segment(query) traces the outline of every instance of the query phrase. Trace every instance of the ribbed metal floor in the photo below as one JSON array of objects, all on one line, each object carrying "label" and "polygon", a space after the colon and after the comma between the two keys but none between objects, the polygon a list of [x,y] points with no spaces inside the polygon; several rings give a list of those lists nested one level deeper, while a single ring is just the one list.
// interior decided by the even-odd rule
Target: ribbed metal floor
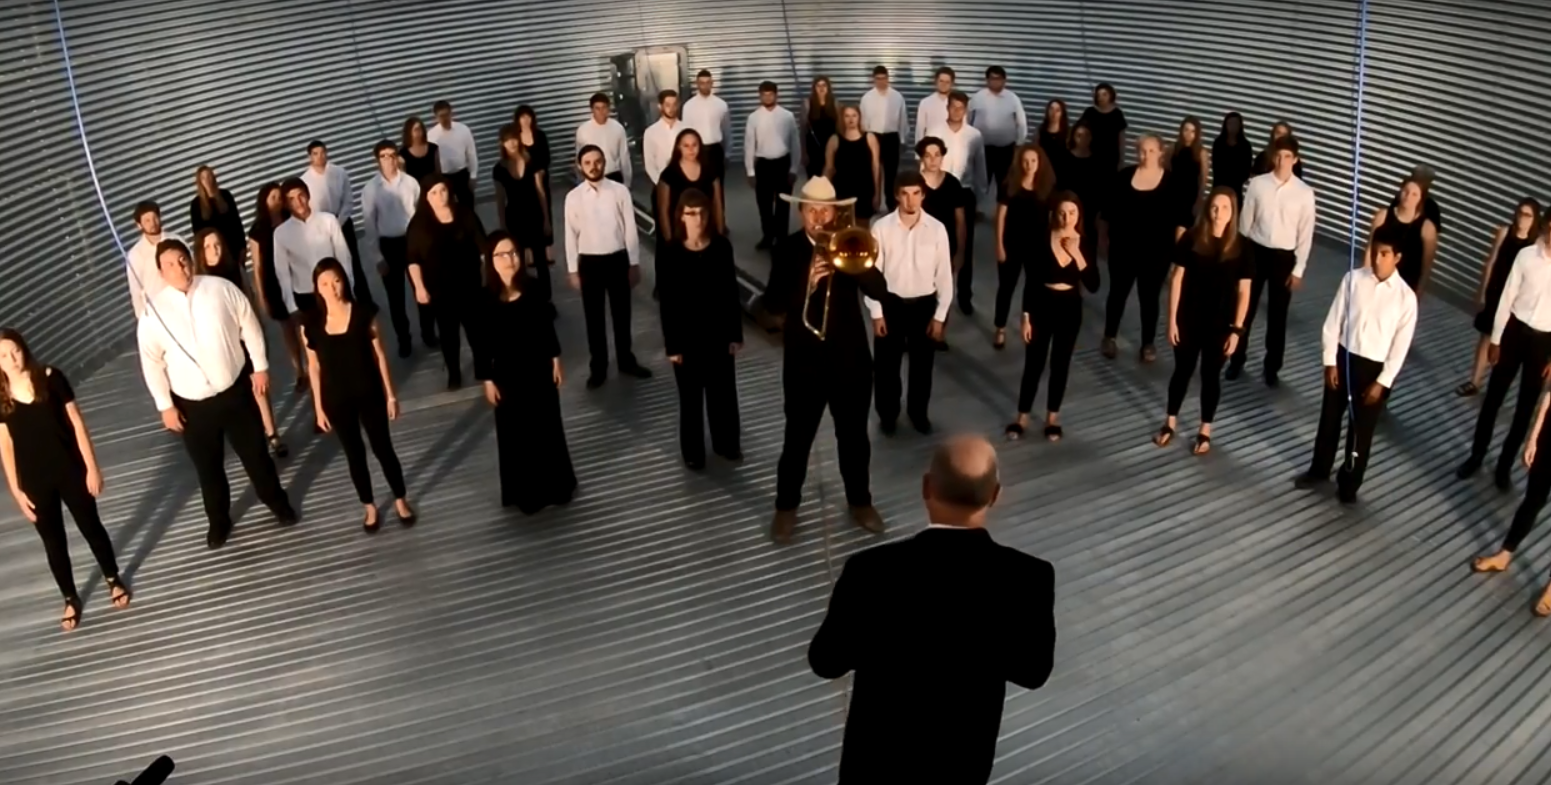
[{"label": "ribbed metal floor", "polygon": [[[287,396],[281,409],[295,453],[282,467],[289,490],[304,501],[301,527],[277,530],[241,481],[236,537],[222,552],[206,551],[197,489],[179,445],[159,428],[128,356],[78,387],[107,472],[104,511],[138,593],[134,610],[112,611],[99,582],[90,592],[84,627],[66,636],[54,624],[59,608],[36,537],[5,502],[0,537],[0,782],[111,783],[167,752],[180,764],[174,783],[831,783],[845,710],[844,687],[811,676],[803,655],[843,558],[877,541],[843,523],[831,439],[822,435],[797,544],[779,550],[766,541],[781,423],[779,346],[753,332],[739,371],[747,463],[689,476],[677,459],[675,395],[646,286],[637,295],[638,352],[659,375],[587,392],[579,300],[567,291],[560,304],[568,380],[562,404],[582,490],[570,508],[526,519],[498,508],[490,414],[472,392],[442,393],[438,359],[422,354],[400,370],[406,411],[394,430],[423,522],[366,539],[335,441],[310,437],[310,414]],[[994,535],[1058,565],[1060,646],[1051,685],[1036,693],[1010,692],[995,778],[998,783],[1539,783],[1551,778],[1550,628],[1528,612],[1551,558],[1536,536],[1510,573],[1486,580],[1468,573],[1467,558],[1497,543],[1517,497],[1451,478],[1476,408],[1453,397],[1475,339],[1462,312],[1428,300],[1415,347],[1379,436],[1364,504],[1353,511],[1290,487],[1311,449],[1319,387],[1317,330],[1345,260],[1322,251],[1295,306],[1289,364],[1279,391],[1247,379],[1228,385],[1211,457],[1190,458],[1185,438],[1161,452],[1147,441],[1161,416],[1170,361],[1139,368],[1131,340],[1114,363],[1096,354],[1100,300],[1092,298],[1065,415],[1068,439],[1056,447],[1037,440],[1001,448],[1005,492]],[[954,351],[939,358],[933,415],[942,428],[999,433],[1013,406],[1022,353],[988,348],[991,265],[981,262],[981,314],[951,324]],[[912,434],[874,441],[873,489],[897,539],[925,525],[916,497],[930,441]],[[78,581],[99,581],[77,537]]]}]

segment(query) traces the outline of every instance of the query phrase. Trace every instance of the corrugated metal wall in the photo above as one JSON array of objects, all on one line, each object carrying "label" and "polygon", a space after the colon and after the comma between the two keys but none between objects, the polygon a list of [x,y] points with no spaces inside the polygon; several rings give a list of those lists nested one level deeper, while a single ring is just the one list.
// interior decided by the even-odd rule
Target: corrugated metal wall
[{"label": "corrugated metal wall", "polygon": [[[871,65],[888,63],[914,108],[937,65],[952,64],[972,91],[985,65],[1002,64],[1033,113],[1050,97],[1064,97],[1080,112],[1095,81],[1114,82],[1134,129],[1172,134],[1183,115],[1199,115],[1212,136],[1224,111],[1244,112],[1257,148],[1273,119],[1291,119],[1305,143],[1309,178],[1320,191],[1321,233],[1345,241],[1353,176],[1350,147],[1359,3],[1355,0],[1171,0],[1013,0],[956,7],[920,0],[825,2],[818,0],[682,0],[498,2],[263,2],[62,0],[85,118],[115,226],[131,240],[130,207],[142,197],[162,201],[171,231],[185,232],[194,167],[211,163],[248,212],[259,183],[300,172],[307,139],[323,138],[360,187],[370,173],[370,146],[441,97],[453,102],[493,163],[496,132],[518,102],[533,103],[563,158],[591,93],[610,85],[609,57],[650,45],[685,45],[691,69],[711,68],[738,119],[755,106],[757,82],[775,78],[794,109],[815,73],[830,75],[842,97],[854,100],[865,89]],[[1401,172],[1424,160],[1441,172],[1437,192],[1450,217],[1435,282],[1458,294],[1473,287],[1487,227],[1545,176],[1544,167],[1524,158],[1526,131],[1551,114],[1540,90],[1547,72],[1535,47],[1548,26],[1530,3],[1373,0],[1363,213],[1389,196]],[[21,96],[19,129],[29,152],[8,160],[23,188],[22,210],[0,237],[0,321],[23,326],[52,362],[87,371],[131,332],[120,261],[93,195],[75,133],[50,4],[25,1],[2,9],[6,95]]]}]

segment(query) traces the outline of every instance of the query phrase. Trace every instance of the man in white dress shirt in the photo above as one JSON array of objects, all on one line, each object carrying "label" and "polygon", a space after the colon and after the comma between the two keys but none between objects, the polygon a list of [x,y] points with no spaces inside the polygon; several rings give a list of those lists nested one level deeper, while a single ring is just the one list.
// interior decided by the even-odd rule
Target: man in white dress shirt
[{"label": "man in white dress shirt", "polygon": [[597,146],[582,146],[576,160],[584,180],[567,194],[564,208],[566,260],[571,286],[582,293],[589,349],[591,355],[589,389],[597,389],[606,381],[609,355],[604,306],[606,297],[613,326],[617,364],[622,374],[639,378],[650,378],[651,372],[638,364],[632,351],[630,290],[639,282],[639,246],[633,200],[628,188],[604,177],[604,153]]},{"label": "man in white dress shirt", "polygon": [[1515,257],[1497,309],[1488,351],[1492,369],[1478,418],[1470,457],[1456,471],[1461,479],[1470,477],[1480,468],[1490,449],[1498,414],[1516,377],[1520,383],[1516,408],[1496,466],[1496,483],[1503,490],[1511,488],[1511,472],[1535,411],[1538,398],[1547,377],[1551,377],[1551,233],[1522,250]]},{"label": "man in white dress shirt", "polygon": [[[412,350],[410,326],[405,304],[404,291],[408,267],[407,227],[415,212],[420,195],[420,186],[414,178],[402,172],[397,148],[391,141],[382,140],[373,149],[379,172],[363,189],[361,199],[365,230],[367,258],[373,263],[384,284],[391,320],[397,339],[399,357],[409,357]],[[422,336],[428,344],[434,343],[434,316],[429,306],[418,306]]]},{"label": "man in white dress shirt", "polygon": [[472,208],[475,203],[474,191],[477,182],[478,164],[477,146],[471,130],[464,124],[453,119],[453,108],[449,102],[442,100],[433,104],[433,111],[436,121],[427,132],[427,141],[437,146],[441,172],[454,196],[459,202]]},{"label": "man in white dress shirt", "polygon": [[142,235],[127,253],[126,271],[132,308],[137,319],[144,315],[147,301],[164,287],[157,265],[156,250],[159,243],[167,239],[183,241],[179,236],[163,230],[159,205],[155,201],[141,201],[134,210],[133,218]]},{"label": "man in white dress shirt", "polygon": [[362,257],[353,221],[354,199],[351,180],[346,170],[330,161],[326,145],[321,140],[312,140],[307,147],[309,166],[298,176],[309,188],[313,209],[333,215],[340,224],[340,229],[352,258],[346,265],[350,267],[354,280],[353,295],[358,302],[372,302],[371,293],[363,267]]},{"label": "man in white dress shirt", "polygon": [[287,308],[298,328],[308,315],[316,311],[313,281],[313,272],[318,263],[326,258],[336,258],[353,279],[353,259],[336,217],[331,214],[312,208],[309,186],[298,177],[282,183],[282,194],[291,216],[276,229],[273,242],[275,271]]},{"label": "man in white dress shirt", "polygon": [[1312,247],[1316,218],[1314,190],[1296,176],[1294,171],[1299,161],[1299,145],[1295,138],[1288,136],[1274,142],[1268,149],[1268,155],[1273,162],[1273,171],[1251,179],[1246,187],[1240,222],[1240,234],[1249,241],[1255,264],[1255,275],[1244,325],[1245,331],[1224,375],[1230,380],[1238,378],[1246,361],[1250,333],[1263,289],[1270,291],[1265,340],[1264,380],[1268,386],[1276,387],[1284,356],[1288,312],[1292,294],[1300,288]]},{"label": "man in white dress shirt", "polygon": [[1323,326],[1322,341],[1325,388],[1313,459],[1310,469],[1295,481],[1299,489],[1311,489],[1327,482],[1337,453],[1342,420],[1350,411],[1345,457],[1338,475],[1338,491],[1342,504],[1355,504],[1370,456],[1374,428],[1388,393],[1392,388],[1412,342],[1417,316],[1417,301],[1414,292],[1397,273],[1400,247],[1395,237],[1381,227],[1372,241],[1372,266],[1349,271],[1344,278]]},{"label": "man in white dress shirt", "polygon": [[918,142],[930,133],[931,129],[941,126],[948,119],[949,97],[956,89],[956,73],[952,68],[944,66],[937,69],[934,76],[934,91],[920,101],[917,112],[914,141]]},{"label": "man in white dress shirt", "polygon": [[696,130],[702,138],[702,160],[712,164],[714,176],[724,176],[727,159],[725,143],[731,136],[731,119],[728,105],[722,98],[714,94],[714,82],[711,72],[703,69],[696,76],[696,94],[684,102],[680,113],[685,125]]},{"label": "man in white dress shirt", "polygon": [[676,91],[669,89],[660,92],[658,96],[659,119],[645,130],[642,141],[643,160],[645,171],[654,188],[658,183],[662,173],[669,163],[680,132],[683,128],[679,119],[679,99]]},{"label": "man in white dress shirt", "polygon": [[878,138],[887,209],[895,209],[895,179],[898,174],[902,135],[909,127],[908,113],[904,97],[900,92],[892,88],[888,69],[881,64],[873,69],[872,76],[873,88],[867,91],[860,100],[859,107],[863,132],[871,133]]},{"label": "man in white dress shirt", "polygon": [[1028,138],[1028,125],[1026,113],[1020,99],[1013,91],[1006,89],[1007,74],[1001,66],[991,66],[985,71],[986,86],[972,97],[969,106],[969,122],[979,131],[984,139],[987,181],[992,187],[1000,186],[1010,170],[1016,148]]},{"label": "man in white dress shirt", "polygon": [[578,151],[589,146],[597,147],[605,156],[604,174],[606,178],[630,187],[633,181],[632,162],[628,144],[627,134],[622,124],[610,116],[611,102],[608,95],[600,92],[593,95],[589,101],[591,117],[576,129],[575,144]]},{"label": "man in white dress shirt", "polygon": [[950,245],[946,227],[924,211],[925,181],[919,172],[903,172],[896,181],[898,209],[875,221],[871,230],[880,250],[877,265],[887,282],[889,295],[882,302],[863,297],[874,323],[876,409],[883,434],[894,434],[900,412],[902,359],[908,354],[910,365],[906,412],[913,426],[919,433],[928,434],[932,429],[928,413],[937,343],[942,339],[945,321],[954,295]]},{"label": "man in white dress shirt", "polygon": [[778,104],[778,86],[773,81],[764,81],[759,85],[760,106],[751,113],[746,123],[744,149],[746,175],[755,192],[762,233],[756,248],[766,250],[787,234],[790,216],[789,203],[779,196],[789,195],[800,171],[800,134],[796,120],[791,112]]},{"label": "man in white dress shirt", "polygon": [[237,452],[261,502],[269,508],[283,526],[297,523],[296,513],[280,483],[276,468],[267,450],[263,425],[254,396],[266,394],[269,382],[266,350],[262,327],[245,294],[220,276],[194,275],[192,257],[180,240],[163,240],[156,255],[164,287],[151,298],[157,313],[140,319],[136,333],[144,379],[167,429],[181,435],[197,473],[209,527],[207,543],[212,549],[223,545],[231,532],[230,489],[224,466],[226,441]]},{"label": "man in white dress shirt", "polygon": [[[980,182],[985,176],[985,156],[983,138],[979,131],[967,121],[969,98],[961,92],[954,91],[949,95],[947,115],[943,124],[928,129],[927,135],[941,139],[946,147],[941,168],[959,179],[965,190],[963,202],[966,206],[966,218],[969,219],[969,206],[978,204],[981,193]],[[974,314],[971,300],[974,265],[975,222],[968,219],[962,251],[962,264],[958,272],[955,296],[961,311],[967,316]]]}]

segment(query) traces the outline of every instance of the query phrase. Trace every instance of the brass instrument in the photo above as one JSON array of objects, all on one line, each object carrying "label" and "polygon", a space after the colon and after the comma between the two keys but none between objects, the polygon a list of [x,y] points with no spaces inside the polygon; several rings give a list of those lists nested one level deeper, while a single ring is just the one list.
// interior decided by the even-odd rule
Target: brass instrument
[{"label": "brass instrument", "polygon": [[835,272],[854,275],[873,269],[880,253],[876,241],[867,228],[855,225],[853,211],[848,206],[837,209],[835,219],[815,233],[812,265],[826,261],[834,271],[822,280],[825,287],[822,316],[817,327],[812,323],[808,306],[818,286],[813,278],[810,264],[803,314],[803,325],[821,341],[826,339]]}]

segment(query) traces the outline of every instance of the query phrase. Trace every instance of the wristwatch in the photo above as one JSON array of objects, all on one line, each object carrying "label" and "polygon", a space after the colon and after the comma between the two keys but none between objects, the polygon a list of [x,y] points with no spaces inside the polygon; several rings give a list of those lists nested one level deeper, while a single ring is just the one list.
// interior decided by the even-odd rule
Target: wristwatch
[{"label": "wristwatch", "polygon": [[1231,325],[1230,328],[1230,332],[1235,335],[1242,337],[1245,332],[1245,328],[1240,325]]}]

